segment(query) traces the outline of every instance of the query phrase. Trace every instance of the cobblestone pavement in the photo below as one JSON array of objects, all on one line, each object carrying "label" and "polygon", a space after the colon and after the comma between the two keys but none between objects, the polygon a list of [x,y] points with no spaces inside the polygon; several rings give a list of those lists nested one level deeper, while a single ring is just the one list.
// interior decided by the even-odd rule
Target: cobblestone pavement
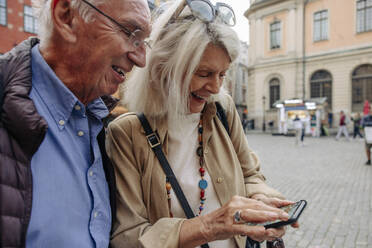
[{"label": "cobblestone pavement", "polygon": [[331,137],[323,138],[315,138],[305,137],[305,146],[301,147],[295,146],[295,137],[273,136],[266,134],[248,134],[247,138],[251,148],[257,153],[261,161],[263,172],[267,178],[268,184],[282,192],[288,199],[295,200],[305,199],[309,202],[300,220],[300,229],[288,228],[284,238],[287,248],[305,247],[310,248],[372,248],[372,166],[365,166],[364,141],[360,139],[349,141],[342,139],[338,141]]}]

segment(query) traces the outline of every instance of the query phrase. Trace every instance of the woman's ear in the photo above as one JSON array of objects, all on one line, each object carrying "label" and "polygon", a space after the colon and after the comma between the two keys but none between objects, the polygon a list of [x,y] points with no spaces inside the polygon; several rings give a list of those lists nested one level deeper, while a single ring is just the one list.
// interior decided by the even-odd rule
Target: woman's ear
[{"label": "woman's ear", "polygon": [[52,20],[54,24],[54,27],[55,31],[59,33],[61,37],[67,41],[72,43],[76,42],[77,37],[74,31],[73,25],[76,12],[71,8],[71,4],[70,0],[53,0],[52,7],[51,12],[52,10]]}]

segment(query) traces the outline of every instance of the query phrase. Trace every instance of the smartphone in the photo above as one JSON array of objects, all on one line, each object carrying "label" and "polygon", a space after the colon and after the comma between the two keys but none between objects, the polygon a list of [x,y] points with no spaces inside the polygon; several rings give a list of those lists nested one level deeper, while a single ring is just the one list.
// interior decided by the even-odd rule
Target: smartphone
[{"label": "smartphone", "polygon": [[286,221],[278,220],[261,223],[246,223],[249,225],[254,226],[261,225],[259,226],[264,226],[266,229],[271,228],[275,228],[280,227],[285,225],[289,225],[296,222],[302,213],[307,204],[306,200],[301,200],[293,204],[279,208],[288,213],[289,217],[290,218]]}]

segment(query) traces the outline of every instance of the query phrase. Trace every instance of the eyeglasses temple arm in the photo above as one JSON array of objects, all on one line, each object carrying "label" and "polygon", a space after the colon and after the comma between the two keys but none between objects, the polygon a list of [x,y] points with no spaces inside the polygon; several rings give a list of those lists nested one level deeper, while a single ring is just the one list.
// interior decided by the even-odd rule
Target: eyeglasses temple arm
[{"label": "eyeglasses temple arm", "polygon": [[126,32],[128,36],[132,35],[132,32],[125,27],[109,16],[95,6],[89,2],[85,0],[81,0],[85,3],[94,9],[102,15],[104,16],[117,25],[121,28]]}]

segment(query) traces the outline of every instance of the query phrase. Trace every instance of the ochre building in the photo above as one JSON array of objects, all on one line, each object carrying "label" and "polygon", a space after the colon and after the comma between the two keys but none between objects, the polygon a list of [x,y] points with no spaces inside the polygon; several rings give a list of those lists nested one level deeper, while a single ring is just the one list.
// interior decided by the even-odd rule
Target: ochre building
[{"label": "ochre building", "polygon": [[339,113],[341,109],[349,115],[358,112],[362,112],[365,99],[372,103],[372,0],[251,0],[250,8],[244,14],[249,19],[250,29],[248,103],[249,118],[253,118],[259,123],[277,119],[277,111],[273,105],[275,101],[295,98],[306,99],[322,97],[327,97],[326,113],[322,118],[326,120],[327,112],[332,112],[334,116],[334,123],[337,127]]}]

